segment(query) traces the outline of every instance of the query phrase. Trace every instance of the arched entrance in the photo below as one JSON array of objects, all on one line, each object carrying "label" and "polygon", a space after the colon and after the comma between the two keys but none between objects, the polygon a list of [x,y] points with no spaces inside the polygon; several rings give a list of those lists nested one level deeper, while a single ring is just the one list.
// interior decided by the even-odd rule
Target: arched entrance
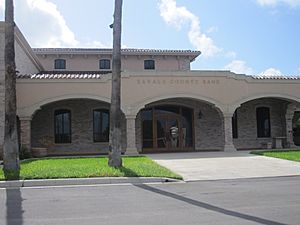
[{"label": "arched entrance", "polygon": [[142,146],[143,152],[163,152],[192,150],[194,147],[194,113],[193,109],[187,107],[174,105],[159,105],[152,107],[146,108],[141,111],[142,129]]},{"label": "arched entrance", "polygon": [[198,99],[187,98],[183,97],[176,98],[163,99],[150,103],[146,104],[144,108],[139,111],[136,118],[136,147],[145,153],[152,152],[173,152],[180,151],[184,152],[189,151],[216,150],[224,150],[224,129],[222,113],[214,104]]},{"label": "arched entrance", "polygon": [[[75,155],[98,154],[103,154],[108,153],[109,137],[109,111],[110,105],[109,103],[97,100],[80,98],[73,99],[69,99],[52,102],[42,106],[33,115],[31,123],[31,145],[33,150],[38,149],[47,149],[47,155]],[[122,118],[123,127],[122,144],[123,149],[126,149],[126,121],[123,113]]]}]

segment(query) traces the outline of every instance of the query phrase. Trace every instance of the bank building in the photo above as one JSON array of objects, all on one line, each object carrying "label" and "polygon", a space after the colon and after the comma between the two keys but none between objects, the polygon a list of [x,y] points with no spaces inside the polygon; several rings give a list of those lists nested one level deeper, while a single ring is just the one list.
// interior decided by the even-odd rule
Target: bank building
[{"label": "bank building", "polygon": [[[300,146],[300,77],[282,76],[248,76],[227,71],[206,71],[190,69],[190,64],[200,56],[201,51],[183,50],[133,49],[122,49],[122,75],[121,100],[123,132],[122,149],[125,154],[137,154],[158,152],[235,151],[248,149],[295,148]],[[17,111],[20,142],[21,147],[36,156],[104,154],[108,152],[109,130],[109,111],[110,105],[112,49],[56,48],[31,48],[18,28],[15,33],[16,40],[17,92]],[[4,22],[0,26],[0,150],[2,150],[4,131],[4,79],[5,75],[4,58]]]}]

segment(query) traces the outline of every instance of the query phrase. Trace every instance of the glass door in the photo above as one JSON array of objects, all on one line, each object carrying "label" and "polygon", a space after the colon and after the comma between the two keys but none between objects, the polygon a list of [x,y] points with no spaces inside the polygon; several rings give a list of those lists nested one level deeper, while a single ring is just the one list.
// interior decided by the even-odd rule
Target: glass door
[{"label": "glass door", "polygon": [[180,121],[178,117],[172,116],[158,116],[156,120],[156,147],[161,150],[174,150],[179,148],[181,143],[180,138],[181,137],[180,132]]}]

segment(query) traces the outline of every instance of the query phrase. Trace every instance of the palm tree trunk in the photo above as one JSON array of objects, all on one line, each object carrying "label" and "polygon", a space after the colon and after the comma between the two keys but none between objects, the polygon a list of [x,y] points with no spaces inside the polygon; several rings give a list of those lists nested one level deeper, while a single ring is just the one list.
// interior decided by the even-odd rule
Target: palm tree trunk
[{"label": "palm tree trunk", "polygon": [[3,158],[4,160],[4,170],[11,172],[19,172],[19,156],[18,137],[17,133],[16,112],[16,77],[15,54],[15,47],[14,45],[15,41],[14,30],[15,26],[14,19],[14,11],[13,0],[6,0],[5,11],[5,123],[4,146]]},{"label": "palm tree trunk", "polygon": [[110,118],[110,148],[108,165],[112,167],[122,167],[121,148],[121,141],[122,137],[121,132],[121,103],[120,99],[121,91],[121,29],[122,7],[122,0],[115,0],[115,6],[113,28],[113,49],[112,72],[112,86],[111,95]]}]

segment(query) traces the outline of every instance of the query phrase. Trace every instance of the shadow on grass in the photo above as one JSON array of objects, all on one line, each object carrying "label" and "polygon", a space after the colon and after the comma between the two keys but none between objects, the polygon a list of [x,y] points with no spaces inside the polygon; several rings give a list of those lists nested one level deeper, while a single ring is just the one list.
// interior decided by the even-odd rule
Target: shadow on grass
[{"label": "shadow on grass", "polygon": [[125,167],[121,167],[119,168],[115,168],[118,170],[122,173],[124,173],[124,176],[127,177],[138,177],[139,175],[137,173],[130,169]]},{"label": "shadow on grass", "polygon": [[5,180],[19,180],[20,176],[20,171],[18,170],[19,171],[11,170],[5,170],[3,169]]},{"label": "shadow on grass", "polygon": [[283,225],[285,224],[274,221],[250,215],[241,213],[231,210],[212,205],[204,202],[199,201],[166,191],[156,188],[144,184],[138,185],[140,184],[134,186],[145,190],[151,192],[171,198],[192,205],[212,211],[226,215],[246,220],[254,222],[261,224],[272,225]]}]

